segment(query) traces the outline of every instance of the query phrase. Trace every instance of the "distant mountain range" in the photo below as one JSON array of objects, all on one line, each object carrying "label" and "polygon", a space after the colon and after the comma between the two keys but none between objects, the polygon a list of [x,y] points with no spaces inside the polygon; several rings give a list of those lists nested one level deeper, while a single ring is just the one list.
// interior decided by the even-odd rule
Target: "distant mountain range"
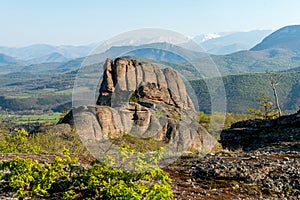
[{"label": "distant mountain range", "polygon": [[248,50],[253,47],[260,42],[268,35],[273,31],[269,30],[252,30],[254,31],[244,32],[233,32],[217,33],[211,34],[199,35],[193,38],[193,40],[203,47],[206,52],[210,54],[219,55],[224,55],[232,53],[243,50]]},{"label": "distant mountain range", "polygon": [[[69,60],[87,56],[98,45],[94,44],[78,46],[65,45],[57,46],[44,44],[35,44],[30,46],[20,47],[0,47],[0,53],[21,60],[25,61],[30,64],[39,64],[45,62],[57,62]],[[247,50],[253,47],[272,31],[269,30],[254,30],[256,31],[244,32],[232,32],[216,33],[194,36],[193,41],[201,45],[208,54],[224,55],[242,50]],[[196,48],[190,44],[186,44],[180,43],[182,39],[180,37],[177,42],[174,38],[167,38],[156,36],[156,39],[153,35],[153,38],[145,38],[144,41],[137,40],[137,41],[131,38],[124,38],[116,43],[112,41],[108,41],[106,45],[108,49],[113,46],[126,46],[131,45],[139,46],[145,44],[167,42],[190,49]]]},{"label": "distant mountain range", "polygon": [[55,53],[51,53],[44,56],[42,56],[38,58],[31,59],[26,61],[26,63],[31,64],[49,63],[54,62],[65,62],[71,60],[71,59],[64,56],[60,53],[54,52]]},{"label": "distant mountain range", "polygon": [[294,72],[300,72],[300,67],[296,67],[298,68],[293,68],[287,71]]},{"label": "distant mountain range", "polygon": [[[254,46],[251,50],[244,50],[225,55],[210,55],[203,52],[196,51],[182,47],[188,43],[180,44],[180,46],[164,42],[138,45],[112,46],[105,51],[94,54],[88,55],[93,47],[92,45],[78,47],[70,46],[63,46],[55,47],[48,45],[34,45],[29,47],[19,48],[0,48],[0,52],[5,50],[5,52],[11,54],[0,54],[0,66],[5,66],[0,69],[0,73],[6,73],[22,71],[37,73],[62,73],[78,69],[82,65],[91,65],[101,63],[107,58],[114,58],[118,56],[129,56],[152,60],[166,66],[170,65],[182,72],[183,75],[193,79],[199,78],[199,74],[195,68],[211,70],[218,68],[222,75],[241,74],[254,72],[277,71],[283,71],[298,67],[300,67],[300,45],[299,30],[299,26],[289,26],[278,30],[265,38],[258,44],[252,44],[269,31],[255,31],[224,34],[220,37],[208,39],[202,43],[208,46],[221,44],[232,46],[232,43],[241,44],[242,41],[248,41],[248,46],[250,43]],[[13,57],[10,55],[19,55],[22,59]],[[125,44],[127,39],[120,41]],[[205,73],[201,77],[207,77]]]},{"label": "distant mountain range", "polygon": [[23,61],[19,60],[15,58],[4,54],[0,54],[0,66],[3,65],[22,65],[24,64]]},{"label": "distant mountain range", "polygon": [[24,47],[0,47],[0,53],[26,61],[40,58],[49,57],[54,53],[56,53],[60,54],[64,57],[70,59],[87,56],[96,46],[95,44],[79,46],[55,46],[43,44],[34,44],[36,45],[32,45]]}]

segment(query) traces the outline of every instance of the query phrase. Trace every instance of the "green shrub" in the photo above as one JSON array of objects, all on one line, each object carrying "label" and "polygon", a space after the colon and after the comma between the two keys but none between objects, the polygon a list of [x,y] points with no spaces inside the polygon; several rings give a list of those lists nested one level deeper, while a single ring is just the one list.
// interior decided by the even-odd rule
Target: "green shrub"
[{"label": "green shrub", "polygon": [[251,115],[252,114],[257,117],[263,119],[267,120],[269,119],[273,119],[279,117],[280,114],[278,110],[274,107],[273,103],[270,99],[269,97],[262,93],[256,98],[258,98],[256,104],[260,107],[257,109],[250,108],[248,111]]},{"label": "green shrub", "polygon": [[113,139],[112,140],[113,143],[119,146],[123,146],[121,145],[126,144],[130,147],[128,148],[134,149],[139,152],[144,153],[148,152],[155,151],[161,147],[167,145],[162,141],[157,141],[152,137],[146,138],[142,138],[138,137],[128,134],[124,134],[123,137],[119,138]]},{"label": "green shrub", "polygon": [[41,150],[40,146],[30,142],[30,137],[28,133],[24,130],[20,130],[15,133],[11,135],[3,135],[1,136],[0,151],[2,153],[29,153],[27,152],[35,153],[39,153],[42,151]]},{"label": "green shrub", "polygon": [[53,133],[50,131],[51,132],[44,133],[40,133],[34,134],[30,141],[32,145],[33,144],[38,145],[40,148],[42,153],[50,153],[52,154],[59,153],[63,152],[65,148],[69,149],[71,154],[76,154],[80,153],[81,154],[85,154],[87,153],[80,139],[78,134],[74,131],[71,135],[65,136],[67,135],[61,135]]},{"label": "green shrub", "polygon": [[59,153],[63,152],[65,148],[69,149],[71,153],[86,153],[85,150],[77,133],[75,132],[67,138],[62,137],[62,135],[55,134],[50,132],[46,133],[29,134],[26,130],[20,130],[15,133],[12,133],[8,135],[0,135],[0,141],[1,139],[0,148],[0,153],[55,153]]},{"label": "green shrub", "polygon": [[[140,153],[135,154],[135,151],[128,148],[128,146],[124,146],[120,150],[121,160],[125,162],[119,162],[115,159],[108,157],[101,162],[98,160],[92,161],[89,165],[84,167],[78,163],[78,158],[70,157],[66,149],[63,156],[58,156],[49,164],[40,164],[37,160],[16,158],[11,161],[4,161],[0,162],[0,179],[4,179],[8,180],[10,185],[17,193],[19,197],[31,197],[35,198],[48,197],[57,197],[63,199],[152,199],[172,199],[173,195],[171,187],[171,180],[166,173],[157,166],[158,160],[161,154],[159,153],[150,157]],[[128,163],[128,159],[130,159],[132,155],[136,155],[136,162],[130,163],[136,170],[134,171],[124,168],[124,163]],[[150,162],[155,164],[149,164]]]}]

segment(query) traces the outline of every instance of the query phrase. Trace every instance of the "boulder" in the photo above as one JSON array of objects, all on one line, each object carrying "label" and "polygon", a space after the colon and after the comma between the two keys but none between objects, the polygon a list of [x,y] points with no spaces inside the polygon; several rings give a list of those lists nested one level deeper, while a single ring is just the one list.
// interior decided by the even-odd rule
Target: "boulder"
[{"label": "boulder", "polygon": [[294,145],[299,143],[300,139],[300,109],[297,113],[290,115],[283,116],[276,119],[268,120],[257,119],[255,120],[249,120],[238,122],[234,124],[228,129],[222,131],[221,134],[220,141],[223,147],[230,150],[244,149],[242,150],[256,150],[256,149],[269,147],[283,149],[280,147],[283,143],[287,144],[288,142],[290,147]]}]

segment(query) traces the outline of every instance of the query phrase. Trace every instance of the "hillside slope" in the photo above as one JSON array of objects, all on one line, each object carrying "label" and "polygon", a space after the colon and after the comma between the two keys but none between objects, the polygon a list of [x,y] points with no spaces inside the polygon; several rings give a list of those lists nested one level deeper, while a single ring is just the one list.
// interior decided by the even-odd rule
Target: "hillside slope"
[{"label": "hillside slope", "polygon": [[275,48],[280,48],[298,52],[300,51],[300,25],[293,25],[291,26],[287,26],[280,29],[274,32],[263,40],[262,42],[258,44],[250,50],[255,51],[268,49]]},{"label": "hillside slope", "polygon": [[[266,73],[250,73],[252,74],[236,75],[232,75],[223,77],[224,86],[226,91],[227,99],[227,111],[235,113],[248,113],[248,108],[257,108],[258,106],[256,103],[258,95],[261,93],[263,93],[271,98],[270,99],[274,102],[274,98]],[[300,86],[300,72],[280,72],[273,75],[275,77],[279,77],[280,83],[277,87],[279,99],[281,106],[284,111],[290,112],[294,112],[298,110],[300,105],[300,98],[299,94]],[[201,80],[191,81],[191,84],[198,98],[200,111],[210,112],[211,106],[210,99],[210,95],[208,90],[206,84],[214,84],[214,79],[209,80],[205,80]],[[216,87],[214,91],[211,91],[217,93],[219,89]]]}]

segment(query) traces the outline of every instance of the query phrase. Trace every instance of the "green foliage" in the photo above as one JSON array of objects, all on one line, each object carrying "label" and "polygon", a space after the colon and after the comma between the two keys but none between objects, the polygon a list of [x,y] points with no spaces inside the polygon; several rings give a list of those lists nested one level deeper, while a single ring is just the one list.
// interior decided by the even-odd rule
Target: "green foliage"
[{"label": "green foliage", "polygon": [[53,133],[50,131],[46,133],[38,133],[33,135],[30,140],[31,144],[34,144],[40,147],[42,153],[58,153],[63,152],[64,149],[67,148],[69,149],[71,153],[78,154],[78,153],[83,154],[87,153],[80,139],[78,134],[74,131],[71,135],[60,135]]},{"label": "green foliage", "polygon": [[237,122],[240,121],[246,120],[253,119],[253,116],[249,114],[242,114],[230,113],[226,113],[226,118],[224,126],[224,128],[229,128],[232,124]]},{"label": "green foliage", "polygon": [[6,135],[0,136],[1,140],[2,138],[0,145],[0,152],[5,153],[29,153],[27,152],[40,153],[41,151],[41,147],[31,142],[30,139],[28,132],[27,132],[24,130],[20,130],[18,131],[12,135]]},{"label": "green foliage", "polygon": [[261,94],[257,97],[258,99],[257,104],[259,107],[260,108],[256,109],[251,108],[248,110],[250,114],[252,114],[257,117],[263,119],[267,119],[265,120],[277,118],[279,115],[279,113],[274,106],[272,101],[269,98],[269,97],[263,94]]},{"label": "green foliage", "polygon": [[4,135],[0,135],[0,141],[1,139],[0,148],[0,153],[58,153],[63,152],[65,148],[70,149],[71,153],[85,153],[85,150],[78,135],[75,132],[67,138],[64,138],[56,134],[48,132],[49,133],[40,133],[28,135],[30,134],[24,130],[20,130],[15,133],[8,134]]},{"label": "green foliage", "polygon": [[[268,80],[267,74],[263,73],[250,73],[252,74],[233,75],[222,77],[224,85],[226,91],[227,107],[227,111],[231,113],[248,113],[248,108],[256,107],[257,95],[262,92],[265,93],[267,96],[272,97],[273,93]],[[298,99],[299,95],[299,88],[300,72],[274,72],[275,75],[279,73],[281,77],[281,81],[277,88],[278,95],[282,104],[282,108],[287,114],[287,111],[294,112],[298,110],[300,104]],[[206,113],[211,113],[211,102],[210,95],[214,95],[218,96],[219,89],[217,83],[218,83],[217,79],[202,79],[190,81],[190,83],[195,92],[198,99],[199,108]],[[210,84],[210,88],[214,88],[214,91],[209,91],[206,84]]]},{"label": "green foliage", "polygon": [[161,119],[159,118],[166,116],[166,112],[162,109],[160,108],[156,108],[158,109],[154,109],[154,112],[153,110],[152,115],[156,117],[157,119]]},{"label": "green foliage", "polygon": [[198,112],[198,113],[196,117],[196,121],[198,122],[207,129],[208,129],[211,118],[212,117],[208,114],[206,114],[202,111]]},{"label": "green foliage", "polygon": [[139,102],[139,97],[136,95],[134,94],[130,97],[129,102],[139,103],[137,102]]},{"label": "green foliage", "polygon": [[[172,199],[173,196],[170,184],[171,180],[166,173],[157,166],[158,161],[161,157],[161,153],[159,150],[157,154],[149,156],[132,150],[125,145],[123,145],[119,152],[121,156],[121,162],[116,162],[116,160],[111,158],[108,165],[104,165],[103,163],[97,162],[91,163],[97,171],[92,171],[94,177],[89,181],[90,185],[88,187],[94,189],[100,188],[99,194],[101,192],[103,200],[104,199]],[[130,162],[133,155],[135,158],[135,162]],[[128,165],[124,168],[124,164]],[[107,166],[114,166],[112,167]]]},{"label": "green foliage", "polygon": [[36,160],[18,158],[18,157],[11,161],[3,161],[0,165],[0,170],[7,171],[4,176],[9,182],[11,187],[15,189],[19,196],[19,197],[30,196],[36,197],[37,196],[45,196],[49,195],[49,191],[52,187],[53,183],[59,179],[65,178],[69,178],[72,173],[74,166],[72,165],[78,163],[78,158],[72,158],[68,155],[68,151],[66,150],[63,157],[57,156],[51,164],[43,165]]},{"label": "green foliage", "polygon": [[128,145],[131,149],[134,149],[139,152],[145,152],[154,151],[165,145],[165,143],[161,141],[155,141],[153,137],[145,138],[138,137],[128,134],[126,134],[122,136],[124,137],[112,139],[112,142],[117,145],[121,146],[124,144]]},{"label": "green foliage", "polygon": [[172,113],[170,117],[171,118],[178,121],[179,120],[181,119],[181,115],[178,113]]},{"label": "green foliage", "polygon": [[61,113],[55,112],[53,113],[44,114],[32,115],[34,114],[27,115],[7,114],[0,114],[0,123],[2,126],[3,127],[11,128],[13,126],[21,124],[27,124],[27,125],[36,123],[41,125],[44,124],[54,124],[58,122],[61,115]]},{"label": "green foliage", "polygon": [[253,116],[248,114],[242,114],[230,113],[226,113],[225,118],[225,123],[224,120],[224,114],[220,113],[213,113],[213,115],[211,114],[206,114],[202,111],[200,111],[196,117],[196,121],[201,124],[204,128],[216,138],[218,139],[219,138],[219,134],[221,130],[221,129],[225,129],[230,127],[233,123],[244,120],[251,119],[253,118]]},{"label": "green foliage", "polygon": [[7,94],[4,95],[6,96],[0,96],[0,103],[3,110],[7,110],[15,112],[25,111],[29,112],[36,111],[46,111],[44,110],[60,111],[66,104],[70,104],[71,100],[71,95],[62,95],[58,94],[50,93],[52,95],[49,95],[49,91],[45,92],[40,91],[40,92],[45,94],[39,94],[29,95],[21,93],[18,97],[17,95],[11,96],[7,96]]},{"label": "green foliage", "polygon": [[[162,155],[162,149],[151,155],[147,155],[130,149],[128,145],[120,145],[119,159],[107,156],[101,162],[97,160],[84,167],[78,163],[78,158],[70,156],[69,151],[64,148],[64,146],[72,147],[71,144],[77,146],[75,142],[71,140],[69,145],[65,145],[67,140],[60,140],[51,133],[43,134],[30,135],[24,130],[20,130],[12,135],[1,136],[3,140],[0,144],[0,152],[5,153],[33,153],[50,152],[54,153],[63,152],[63,156],[56,156],[54,160],[50,163],[40,163],[36,160],[17,158],[13,160],[0,162],[0,180],[5,179],[17,193],[19,197],[47,198],[54,196],[64,199],[85,199],[89,198],[96,199],[172,199],[171,180],[165,172],[158,167],[158,162]],[[72,153],[77,152],[73,148]],[[79,143],[78,146],[83,146]]]},{"label": "green foliage", "polygon": [[[108,157],[101,162],[98,160],[93,161],[87,166],[84,167],[78,164],[78,158],[74,158],[69,155],[67,149],[62,156],[58,156],[49,164],[40,164],[37,160],[16,158],[11,161],[4,161],[0,162],[0,179],[6,179],[10,185],[17,193],[19,197],[31,197],[36,198],[57,196],[62,199],[141,199],[172,199],[173,195],[171,187],[171,180],[166,173],[157,166],[158,159],[160,159],[161,153],[152,156],[148,156],[140,153],[136,154],[136,162],[132,163],[132,167],[134,167],[136,171],[130,171],[123,166],[135,152],[126,146],[120,149],[120,153],[123,163],[116,162],[116,159]],[[151,160],[153,164],[148,164]]]}]

